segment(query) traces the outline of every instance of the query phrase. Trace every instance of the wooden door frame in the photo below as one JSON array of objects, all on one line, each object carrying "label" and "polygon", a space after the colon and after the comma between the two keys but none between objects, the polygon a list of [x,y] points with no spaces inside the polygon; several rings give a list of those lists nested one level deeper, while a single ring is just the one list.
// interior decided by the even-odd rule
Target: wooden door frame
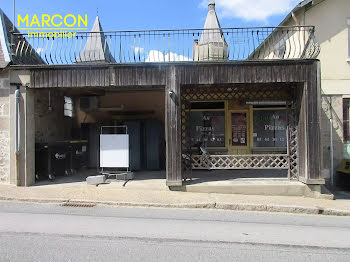
[{"label": "wooden door frame", "polygon": [[[251,108],[247,108],[249,109],[232,109],[234,110],[228,109],[227,111],[226,126],[227,124],[226,133],[227,140],[226,142],[226,146],[228,150],[228,154],[234,154],[232,150],[246,150],[250,151],[252,144],[252,129]],[[232,146],[232,113],[246,113],[247,119],[247,135],[246,139],[247,141],[247,145],[245,146]]]}]

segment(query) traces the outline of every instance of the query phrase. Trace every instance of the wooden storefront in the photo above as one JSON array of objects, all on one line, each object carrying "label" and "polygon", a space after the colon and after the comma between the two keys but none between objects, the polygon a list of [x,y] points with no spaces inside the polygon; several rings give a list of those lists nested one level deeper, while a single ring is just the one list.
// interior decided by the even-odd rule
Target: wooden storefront
[{"label": "wooden storefront", "polygon": [[[208,127],[200,124],[189,125],[196,121],[193,117],[210,119],[215,116],[220,131],[207,146],[213,156],[213,167],[224,169],[240,169],[242,162],[246,163],[245,168],[256,169],[271,166],[271,159],[276,162],[276,168],[289,169],[289,179],[295,179],[308,184],[322,184],[321,173],[320,135],[320,95],[319,60],[274,60],[270,61],[259,61],[191,63],[163,63],[111,65],[27,66],[12,66],[14,73],[25,70],[30,73],[30,84],[24,89],[28,94],[27,104],[32,89],[92,89],[101,88],[127,91],[148,90],[165,90],[166,166],[167,186],[182,186],[183,168],[182,154],[195,149],[196,135],[190,134],[192,128]],[[280,123],[276,125],[282,134],[275,136],[260,134],[255,123],[259,117],[261,121],[278,116]],[[35,140],[30,130],[31,126],[27,125],[26,136],[27,144]],[[271,139],[274,144],[263,143],[259,146],[260,139]],[[195,153],[191,153],[195,162],[197,157]],[[285,141],[274,141],[284,137]]]}]

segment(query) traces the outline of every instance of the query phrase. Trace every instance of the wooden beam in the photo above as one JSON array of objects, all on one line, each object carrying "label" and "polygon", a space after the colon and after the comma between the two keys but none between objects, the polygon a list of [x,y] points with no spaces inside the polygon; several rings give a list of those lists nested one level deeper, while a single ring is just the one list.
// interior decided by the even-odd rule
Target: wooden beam
[{"label": "wooden beam", "polygon": [[320,116],[321,112],[320,77],[320,71],[319,62],[317,61],[307,69],[307,80],[304,85],[304,89],[302,93],[300,113],[298,127],[298,149],[299,179],[301,182],[308,181],[319,182],[319,184],[325,184],[321,174],[322,158],[322,152],[320,140]]},{"label": "wooden beam", "polygon": [[168,68],[166,79],[165,99],[166,111],[165,127],[166,131],[166,172],[167,186],[182,186],[181,143],[181,98],[180,88],[181,76],[180,71],[174,65]]}]

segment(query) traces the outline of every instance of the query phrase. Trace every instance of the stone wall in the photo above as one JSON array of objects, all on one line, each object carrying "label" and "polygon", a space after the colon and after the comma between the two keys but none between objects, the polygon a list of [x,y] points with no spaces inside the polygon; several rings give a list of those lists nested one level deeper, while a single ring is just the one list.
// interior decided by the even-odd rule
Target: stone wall
[{"label": "stone wall", "polygon": [[344,156],[343,129],[343,100],[341,95],[326,95],[322,97],[321,122],[321,141],[323,149],[323,176],[326,180],[330,180],[330,119],[332,116],[333,122],[333,127],[332,125],[333,135],[333,159],[334,167],[333,171],[335,176],[340,163]]},{"label": "stone wall", "polygon": [[34,92],[35,98],[34,102],[35,112],[35,138],[36,142],[52,142],[65,140],[70,138],[71,126],[71,119],[64,116],[64,96],[62,92],[53,90],[50,91],[46,90],[35,90]]},{"label": "stone wall", "polygon": [[9,130],[10,122],[9,101],[10,87],[9,73],[6,71],[1,71],[0,74],[0,183],[10,183],[10,140],[9,138],[10,132]]}]

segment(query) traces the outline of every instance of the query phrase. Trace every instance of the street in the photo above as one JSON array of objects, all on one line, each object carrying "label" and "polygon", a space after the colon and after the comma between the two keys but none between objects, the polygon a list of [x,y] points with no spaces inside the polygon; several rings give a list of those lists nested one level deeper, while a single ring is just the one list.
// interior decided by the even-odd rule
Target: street
[{"label": "street", "polygon": [[350,261],[350,217],[344,217],[277,214],[212,210],[174,209],[132,208],[121,208],[102,206],[88,207],[64,207],[57,204],[40,204],[0,202],[0,261],[307,261]]}]

